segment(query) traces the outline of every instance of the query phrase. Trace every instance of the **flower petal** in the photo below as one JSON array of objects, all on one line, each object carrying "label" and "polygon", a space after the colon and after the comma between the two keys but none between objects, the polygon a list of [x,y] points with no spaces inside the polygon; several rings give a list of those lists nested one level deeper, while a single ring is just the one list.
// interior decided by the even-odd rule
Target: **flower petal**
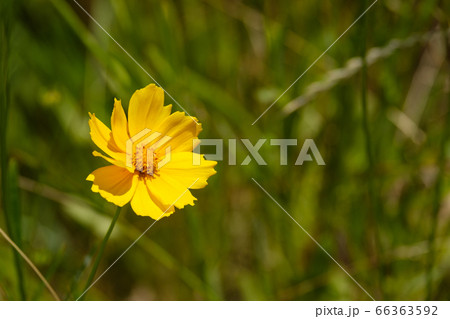
[{"label": "flower petal", "polygon": [[127,169],[130,173],[134,173],[134,168],[127,167],[126,164],[121,161],[108,157],[104,155],[99,152],[95,151],[92,152],[93,156],[98,157],[100,157],[104,159],[110,163],[116,166],[118,166]]},{"label": "flower petal", "polygon": [[120,161],[125,162],[126,156],[124,152],[122,152],[113,140],[111,130],[95,117],[95,114],[89,113],[90,117],[89,123],[90,129],[90,133],[92,141],[103,151],[111,157]]},{"label": "flower petal", "polygon": [[163,217],[170,215],[174,210],[173,206],[168,209],[167,208],[163,210],[163,208],[157,201],[149,192],[145,182],[143,179],[139,179],[137,185],[136,191],[131,201],[131,205],[134,211],[137,215],[144,216],[148,216],[156,220],[158,220]]},{"label": "flower petal", "polygon": [[128,131],[128,126],[127,119],[120,100],[114,99],[114,107],[111,118],[111,128],[113,137],[116,144],[124,153],[126,150],[126,143],[129,138]]},{"label": "flower petal", "polygon": [[168,207],[173,206],[180,209],[189,204],[189,205],[194,206],[194,200],[197,200],[186,187],[175,179],[169,175],[160,174],[161,175],[147,181],[147,186],[151,194],[155,196],[161,204]]},{"label": "flower petal", "polygon": [[96,170],[89,175],[86,180],[93,182],[92,189],[93,192],[98,192],[102,197],[118,206],[123,206],[131,200],[135,192],[137,183],[138,175],[136,174],[132,174],[126,169],[113,165],[102,167]]},{"label": "flower petal", "polygon": [[171,109],[171,105],[163,106],[164,102],[164,92],[161,88],[154,85],[153,83],[137,91],[131,96],[128,113],[128,124],[130,137],[132,137],[146,128],[152,130],[161,122],[170,115]]},{"label": "flower petal", "polygon": [[157,151],[162,152],[169,146],[171,147],[171,152],[187,152],[192,151],[197,139],[198,135],[202,129],[200,124],[197,121],[195,117],[186,116],[184,112],[174,112],[155,128],[156,131],[162,134],[161,137],[166,136],[172,137],[169,141],[161,146]]},{"label": "flower petal", "polygon": [[176,153],[172,153],[170,161],[159,169],[161,176],[169,176],[176,180],[186,188],[197,189],[205,187],[208,184],[206,180],[217,172],[213,168],[217,163],[217,162],[204,159],[204,156],[200,154],[189,152],[180,152]]}]

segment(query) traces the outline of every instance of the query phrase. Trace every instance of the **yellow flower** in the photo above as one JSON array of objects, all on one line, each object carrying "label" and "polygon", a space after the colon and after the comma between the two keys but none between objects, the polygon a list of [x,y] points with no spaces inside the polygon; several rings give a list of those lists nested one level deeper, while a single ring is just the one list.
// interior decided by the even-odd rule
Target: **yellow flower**
[{"label": "yellow flower", "polygon": [[175,112],[171,114],[171,105],[164,106],[164,91],[152,83],[146,87],[136,91],[130,99],[127,119],[120,101],[115,99],[114,107],[111,118],[111,130],[96,118],[94,114],[90,114],[89,126],[92,140],[107,156],[94,150],[93,155],[103,158],[113,165],[102,167],[94,171],[86,179],[93,182],[92,191],[99,193],[102,197],[118,206],[124,206],[129,201],[136,214],[156,219],[172,214],[176,208],[183,208],[186,204],[193,205],[195,198],[189,190],[206,187],[208,178],[217,172],[213,169],[217,162],[205,160],[203,156],[192,152],[194,147],[199,143],[198,135],[202,129],[195,117],[186,116],[184,112]]}]

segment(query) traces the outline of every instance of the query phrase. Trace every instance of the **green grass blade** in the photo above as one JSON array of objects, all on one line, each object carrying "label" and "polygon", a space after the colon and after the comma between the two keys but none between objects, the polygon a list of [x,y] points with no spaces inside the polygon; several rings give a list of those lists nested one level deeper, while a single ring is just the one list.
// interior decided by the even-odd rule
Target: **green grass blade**
[{"label": "green grass blade", "polygon": [[[11,19],[13,11],[12,2],[5,2],[0,6],[2,21],[0,28],[1,46],[1,73],[0,96],[1,102],[0,117],[1,121],[0,128],[0,154],[1,180],[2,190],[1,194],[2,198],[2,206],[8,232],[13,240],[21,247],[21,225],[20,210],[17,179],[17,165],[14,161],[8,166],[7,141],[7,120],[10,102],[9,93],[9,77],[8,70],[10,43]],[[26,300],[24,280],[21,259],[17,252],[13,250],[20,296],[21,300]]]},{"label": "green grass blade", "polygon": [[[7,170],[6,186],[4,190],[5,209],[4,212],[7,219],[7,227],[11,237],[16,244],[22,249],[22,222],[20,204],[18,184],[18,166],[15,160],[10,160]],[[26,295],[22,260],[17,252],[14,249],[14,258],[18,281],[20,296],[22,300],[26,300]]]}]

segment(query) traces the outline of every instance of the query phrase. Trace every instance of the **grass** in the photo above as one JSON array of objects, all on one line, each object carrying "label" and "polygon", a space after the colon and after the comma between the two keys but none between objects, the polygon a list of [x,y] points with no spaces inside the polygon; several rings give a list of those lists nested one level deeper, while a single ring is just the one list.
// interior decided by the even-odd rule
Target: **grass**
[{"label": "grass", "polygon": [[[0,91],[1,103],[0,116],[1,120],[0,137],[0,150],[1,182],[2,190],[1,194],[2,204],[2,209],[7,229],[13,240],[21,247],[22,241],[21,231],[22,227],[21,222],[21,215],[19,199],[17,179],[18,172],[17,163],[8,159],[7,148],[7,134],[6,130],[10,101],[9,68],[11,21],[10,17],[13,7],[5,3],[0,7],[2,19],[0,27],[1,39],[2,46],[1,53],[1,86]],[[18,299],[27,300],[21,258],[17,250],[13,248],[14,262],[18,285],[19,295]]]},{"label": "grass", "polygon": [[78,299],[78,300],[82,300],[89,289],[90,288],[93,281],[104,252],[107,243],[110,237],[116,223],[120,215],[121,209],[121,207],[117,207],[116,211],[107,232],[106,233],[100,245],[90,272],[84,289],[82,294]]},{"label": "grass", "polygon": [[[166,300],[367,300],[367,295],[302,232],[250,179],[254,178],[376,299],[401,300],[448,300],[449,266],[448,93],[448,51],[439,32],[449,27],[446,4],[441,1],[380,1],[355,25],[253,126],[252,122],[337,39],[371,2],[358,3],[305,1],[217,1],[213,0],[128,2],[124,0],[87,0],[79,2],[185,109],[203,124],[202,138],[224,138],[225,157],[205,189],[193,191],[199,202],[160,221],[90,289],[85,299],[100,300],[147,299]],[[0,224],[64,299],[75,300],[80,289],[92,280],[92,271],[103,272],[153,221],[135,215],[126,205],[99,260],[94,258],[113,218],[116,208],[91,191],[85,176],[105,163],[93,157],[87,122],[89,111],[108,124],[115,96],[126,106],[133,92],[153,81],[74,2],[61,0],[2,1],[0,156],[2,179],[1,199],[2,203]],[[8,243],[0,240],[0,299],[51,300],[43,282],[28,269],[18,264]],[[254,144],[261,138],[268,139],[260,151],[268,166],[227,165],[229,138],[248,139]],[[313,138],[327,165],[321,167],[310,161],[299,167],[294,165],[304,139]],[[288,147],[287,165],[280,165],[278,148],[269,145],[269,140],[279,138],[298,139],[298,145]],[[236,152],[238,164],[248,155],[239,139]],[[12,192],[16,208],[9,210],[6,192]],[[178,105],[166,95],[166,104]]]},{"label": "grass", "polygon": [[[432,214],[431,229],[429,239],[429,254],[427,267],[428,271],[427,300],[432,300],[434,295],[434,266],[436,255],[436,241],[437,229],[439,221],[439,214],[441,209],[444,183],[444,178],[446,170],[446,146],[450,133],[450,112],[447,112],[442,130],[443,130],[439,146],[439,152],[436,165],[438,168],[438,174],[434,188]],[[443,98],[442,102],[446,104],[448,109],[450,101],[448,89],[447,91],[447,96]],[[443,34],[443,42],[447,44],[447,50],[449,50],[448,39],[448,34]],[[445,61],[447,63],[443,66],[444,72],[450,71],[449,61]]]},{"label": "grass", "polygon": [[[380,264],[380,244],[378,230],[379,218],[377,209],[378,207],[378,200],[377,202],[378,193],[375,188],[376,178],[374,170],[375,165],[374,161],[371,131],[369,126],[368,113],[368,106],[367,97],[368,89],[367,85],[368,81],[367,63],[366,59],[367,51],[368,21],[368,17],[364,16],[361,22],[362,26],[360,27],[361,37],[361,57],[362,61],[361,78],[361,89],[362,123],[365,145],[366,159],[368,163],[367,168],[367,176],[368,180],[367,184],[368,194],[368,225],[371,238],[369,239],[372,247],[371,251],[373,256],[374,261],[373,266],[377,269],[376,274],[377,286],[377,299],[382,299],[382,281],[381,283],[382,274]],[[362,2],[362,8],[367,8],[368,4],[367,0]]]}]

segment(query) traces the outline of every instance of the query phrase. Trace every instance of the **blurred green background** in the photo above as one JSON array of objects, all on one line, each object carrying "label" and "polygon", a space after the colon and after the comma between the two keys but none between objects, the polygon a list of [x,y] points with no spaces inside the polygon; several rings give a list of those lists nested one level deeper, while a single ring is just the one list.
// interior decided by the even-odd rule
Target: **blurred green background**
[{"label": "blurred green background", "polygon": [[[252,122],[349,27],[373,1],[218,1],[214,0],[166,1],[80,0],[79,4],[192,115],[198,117],[204,128],[200,138],[224,138],[226,160],[228,139],[247,138],[254,144],[260,138],[298,138],[299,146],[289,148],[288,165],[279,165],[279,149],[266,143],[260,150],[268,165],[231,166],[224,160],[206,188],[192,192],[199,199],[195,207],[188,207],[159,222],[102,277],[86,295],[86,300],[369,300],[367,295],[252,181],[253,177],[377,300],[450,299],[450,275],[449,90],[448,1],[379,1],[253,126]],[[71,0],[1,1],[1,133],[2,203],[0,224],[38,267],[63,299],[74,300],[82,293],[95,254],[116,208],[91,191],[85,176],[106,163],[90,154],[96,148],[89,137],[88,112],[94,113],[108,126],[115,96],[126,106],[134,91],[154,81]],[[0,300],[52,300],[41,281],[20,258],[15,257],[9,244],[0,237]],[[112,235],[97,275],[101,273],[152,223],[152,219],[136,216],[127,204]],[[304,139],[313,138],[327,165],[306,162],[301,166],[294,165]],[[247,156],[242,143],[238,142],[238,164]],[[168,103],[177,104],[166,95]],[[360,57],[367,54],[366,64]]]}]

